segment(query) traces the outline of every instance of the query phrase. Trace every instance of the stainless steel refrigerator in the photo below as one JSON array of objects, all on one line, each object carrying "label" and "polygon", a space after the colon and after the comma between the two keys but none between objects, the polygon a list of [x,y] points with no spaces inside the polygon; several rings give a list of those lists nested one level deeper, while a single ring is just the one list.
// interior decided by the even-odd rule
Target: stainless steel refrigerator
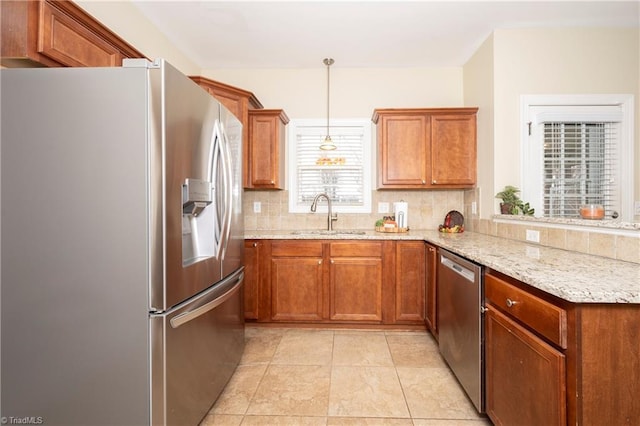
[{"label": "stainless steel refrigerator", "polygon": [[242,124],[210,95],[163,60],[152,61],[127,59],[122,68],[6,69],[0,70],[1,120],[1,408],[1,416],[10,424],[30,422],[71,425],[136,425],[157,424],[196,425],[205,416],[236,368],[244,347],[244,325],[242,303],[243,265],[242,166]]}]

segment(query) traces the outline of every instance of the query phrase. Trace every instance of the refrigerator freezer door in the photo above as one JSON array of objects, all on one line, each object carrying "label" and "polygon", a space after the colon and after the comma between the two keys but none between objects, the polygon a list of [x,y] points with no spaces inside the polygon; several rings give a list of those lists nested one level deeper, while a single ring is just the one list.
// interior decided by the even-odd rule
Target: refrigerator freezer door
[{"label": "refrigerator freezer door", "polygon": [[152,350],[152,424],[181,425],[197,425],[207,413],[232,375],[238,363],[244,347],[244,320],[242,314],[242,289],[244,274],[242,267],[224,280],[196,297],[178,306],[164,314],[151,316]]}]

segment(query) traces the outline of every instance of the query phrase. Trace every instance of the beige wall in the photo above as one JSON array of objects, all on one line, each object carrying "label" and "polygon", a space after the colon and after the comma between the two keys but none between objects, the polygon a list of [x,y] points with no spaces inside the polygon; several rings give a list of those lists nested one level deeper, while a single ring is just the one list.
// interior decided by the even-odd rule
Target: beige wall
[{"label": "beige wall", "polygon": [[492,195],[507,184],[521,186],[520,149],[520,96],[538,94],[633,94],[635,98],[635,200],[640,200],[640,146],[639,138],[640,120],[640,63],[639,29],[631,29],[536,29],[496,30],[493,35],[494,105],[495,122],[494,137],[494,162],[480,167],[492,167],[495,175],[493,192],[485,189],[482,194],[482,203],[497,203]]},{"label": "beige wall", "polygon": [[[464,67],[464,101],[466,105],[474,105],[479,107],[477,119],[477,164],[478,176],[477,187],[479,196],[473,198],[477,203],[478,216],[489,217],[494,213],[494,204],[490,199],[494,190],[494,129],[495,125],[494,100],[493,34],[491,35],[474,54]],[[483,193],[487,195],[486,202],[483,197]]]},{"label": "beige wall", "polygon": [[[444,68],[343,68],[337,59],[335,64],[331,67],[331,117],[342,118],[371,117],[374,108],[388,108],[446,106],[462,106],[463,99],[462,88],[462,69],[458,67]],[[226,83],[252,91],[266,108],[283,108],[290,118],[326,118],[326,68],[322,63],[322,58],[318,58],[318,67],[313,69],[241,69],[203,70],[203,76]]]}]

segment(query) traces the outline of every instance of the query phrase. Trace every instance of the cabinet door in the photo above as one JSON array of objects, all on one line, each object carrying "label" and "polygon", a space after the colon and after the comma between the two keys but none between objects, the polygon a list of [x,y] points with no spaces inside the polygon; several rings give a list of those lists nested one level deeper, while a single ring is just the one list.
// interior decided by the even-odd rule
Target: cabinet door
[{"label": "cabinet door", "polygon": [[426,244],[426,260],[425,298],[425,322],[434,337],[437,339],[438,335],[437,322],[437,282],[436,278],[437,264],[437,251],[436,247],[430,244]]},{"label": "cabinet door", "polygon": [[330,292],[331,296],[330,309],[330,319],[334,321],[367,321],[382,322],[382,258],[355,258],[339,257],[331,259],[330,272],[331,281]]},{"label": "cabinet door", "polygon": [[476,114],[460,114],[432,115],[431,120],[431,185],[462,186],[473,186],[476,182]]},{"label": "cabinet door", "polygon": [[414,241],[408,242],[398,241],[396,244],[396,275],[395,322],[407,323],[406,322],[423,324],[424,320],[425,278],[425,247],[423,241]]},{"label": "cabinet door", "polygon": [[260,256],[260,250],[261,242],[253,240],[246,240],[244,246],[245,271],[244,288],[244,317],[248,320],[258,320],[259,287],[260,267],[259,268]]},{"label": "cabinet door", "polygon": [[503,314],[494,305],[489,305],[489,310],[486,316],[485,356],[486,360],[486,412],[495,424],[504,425],[536,426],[541,425],[566,425],[566,373],[565,356],[560,352]]},{"label": "cabinet door", "polygon": [[323,319],[324,306],[323,267],[323,245],[321,241],[307,240],[295,241],[280,240],[271,242],[270,285],[270,297],[271,321],[318,321]]},{"label": "cabinet door", "polygon": [[41,8],[42,17],[39,38],[39,47],[43,54],[65,65],[78,67],[87,66],[95,66],[112,67],[122,65],[122,54],[113,46],[49,3],[43,2]]},{"label": "cabinet door", "polygon": [[271,269],[271,308],[273,321],[321,321],[323,316],[322,258],[288,257],[284,258],[272,258]]},{"label": "cabinet door", "polygon": [[330,243],[330,319],[334,321],[371,321],[380,323],[382,319],[383,265],[383,242],[369,242],[345,241]]},{"label": "cabinet door", "polygon": [[378,124],[379,164],[378,186],[382,188],[420,188],[427,184],[428,172],[427,168],[430,163],[430,153],[429,148],[430,126],[429,117],[422,113],[394,115],[382,115]]},{"label": "cabinet door", "polygon": [[249,176],[251,188],[274,189],[284,189],[284,159],[285,133],[285,125],[288,119],[282,110],[250,110],[249,115]]}]

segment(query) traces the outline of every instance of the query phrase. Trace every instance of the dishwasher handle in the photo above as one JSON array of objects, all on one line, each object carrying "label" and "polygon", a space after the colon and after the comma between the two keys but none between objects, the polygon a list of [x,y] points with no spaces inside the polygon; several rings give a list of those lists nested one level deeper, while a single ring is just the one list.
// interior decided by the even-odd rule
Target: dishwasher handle
[{"label": "dishwasher handle", "polygon": [[441,255],[441,264],[452,270],[467,280],[471,282],[475,282],[475,273],[472,271],[445,257]]}]

